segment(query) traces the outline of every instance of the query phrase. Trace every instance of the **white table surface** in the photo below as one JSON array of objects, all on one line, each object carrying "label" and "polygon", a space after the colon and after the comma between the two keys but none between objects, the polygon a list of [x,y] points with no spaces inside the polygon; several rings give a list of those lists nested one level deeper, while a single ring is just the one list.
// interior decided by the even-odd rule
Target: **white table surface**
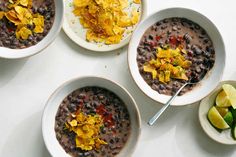
[{"label": "white table surface", "polygon": [[[46,49],[41,53],[28,59],[16,60],[10,60],[0,59],[0,127],[0,157],[51,157],[45,147],[42,136],[41,129],[41,117],[45,103],[52,92],[60,85],[67,80],[75,77],[87,75],[94,75],[103,76],[119,83],[129,90],[135,99],[140,109],[142,120],[142,134],[138,145],[133,155],[135,157],[156,157],[160,156],[169,157],[221,157],[225,156],[232,157],[236,157],[236,146],[228,146],[217,143],[212,140],[205,134],[200,126],[198,119],[198,107],[199,103],[183,107],[171,107],[164,113],[155,126],[149,127],[146,123],[149,117],[162,106],[154,102],[144,95],[140,91],[133,81],[128,71],[127,62],[127,46],[121,49],[113,52],[103,53],[93,53],[76,45],[61,31],[56,40]],[[185,7],[194,9],[204,14],[212,20],[218,27],[224,39],[227,53],[226,59],[226,65],[223,80],[230,79],[236,79],[236,51],[235,47],[236,41],[236,0],[170,0],[147,0],[147,14],[149,14],[167,7]]]}]

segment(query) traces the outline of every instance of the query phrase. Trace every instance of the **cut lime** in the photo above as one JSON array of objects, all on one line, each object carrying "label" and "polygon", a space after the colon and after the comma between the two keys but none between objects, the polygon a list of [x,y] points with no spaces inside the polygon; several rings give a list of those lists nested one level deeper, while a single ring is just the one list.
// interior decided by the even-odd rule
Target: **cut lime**
[{"label": "cut lime", "polygon": [[225,121],[221,115],[220,114],[215,107],[214,105],[213,108],[212,106],[208,112],[208,118],[211,124],[215,127],[219,129],[226,129],[230,127]]},{"label": "cut lime", "polygon": [[231,105],[235,110],[236,108],[236,90],[232,85],[228,84],[224,84],[222,87],[228,97],[229,100]]},{"label": "cut lime", "polygon": [[216,106],[221,107],[230,107],[231,106],[231,102],[230,104],[229,99],[224,90],[223,90],[217,95],[216,100]]},{"label": "cut lime", "polygon": [[224,117],[225,122],[230,126],[232,126],[233,122],[233,116],[231,112],[229,111]]},{"label": "cut lime", "polygon": [[232,133],[233,138],[236,140],[236,124],[234,124],[231,131]]},{"label": "cut lime", "polygon": [[222,117],[223,117],[228,113],[229,109],[226,107],[217,107],[216,105],[216,108]]}]

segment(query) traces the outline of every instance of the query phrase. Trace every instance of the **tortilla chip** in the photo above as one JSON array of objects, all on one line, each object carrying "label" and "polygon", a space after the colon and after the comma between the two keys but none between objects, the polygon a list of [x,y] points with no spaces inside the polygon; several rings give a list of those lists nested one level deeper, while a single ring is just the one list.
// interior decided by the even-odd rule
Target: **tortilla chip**
[{"label": "tortilla chip", "polygon": [[5,16],[5,12],[1,11],[0,12],[0,20]]},{"label": "tortilla chip", "polygon": [[44,29],[44,17],[43,16],[39,14],[35,14],[33,20],[34,26],[35,24],[34,32],[37,33],[43,33]]},{"label": "tortilla chip", "polygon": [[91,0],[74,0],[73,2],[75,7],[84,7],[88,6]]},{"label": "tortilla chip", "polygon": [[104,44],[115,44],[120,42],[124,33],[125,33],[126,27],[129,27],[134,25],[138,22],[140,14],[136,11],[133,11],[130,16],[125,10],[126,7],[128,7],[129,1],[127,0],[75,0],[73,1],[74,5],[74,9],[73,12],[75,16],[79,16],[81,25],[86,28],[88,29],[86,35],[86,39],[89,41],[96,41],[94,42],[101,41],[106,43]]},{"label": "tortilla chip", "polygon": [[132,16],[131,21],[133,25],[137,24],[139,20],[140,14],[137,10],[134,9],[132,12]]},{"label": "tortilla chip", "polygon": [[133,2],[137,4],[141,4],[141,0],[133,0]]},{"label": "tortilla chip", "polygon": [[16,38],[19,39],[20,39],[20,38],[25,40],[28,39],[29,36],[33,34],[32,33],[31,30],[27,29],[29,28],[23,27],[19,29],[17,29],[16,34]]}]

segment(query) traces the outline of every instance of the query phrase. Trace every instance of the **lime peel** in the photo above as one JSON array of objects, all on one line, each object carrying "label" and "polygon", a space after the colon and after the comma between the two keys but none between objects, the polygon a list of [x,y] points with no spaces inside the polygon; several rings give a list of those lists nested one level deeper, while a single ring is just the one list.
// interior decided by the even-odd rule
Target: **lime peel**
[{"label": "lime peel", "polygon": [[228,84],[224,84],[222,87],[228,97],[230,103],[233,108],[236,109],[236,90],[232,85]]},{"label": "lime peel", "polygon": [[207,115],[210,122],[213,126],[219,129],[227,129],[231,127],[225,122],[225,121],[218,111],[214,105],[213,108],[212,106],[208,112],[208,115]]}]

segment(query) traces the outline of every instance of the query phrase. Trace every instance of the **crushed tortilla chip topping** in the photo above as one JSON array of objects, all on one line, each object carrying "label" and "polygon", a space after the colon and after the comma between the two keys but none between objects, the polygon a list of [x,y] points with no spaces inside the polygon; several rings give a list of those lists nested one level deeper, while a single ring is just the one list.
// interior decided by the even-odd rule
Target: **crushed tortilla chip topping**
[{"label": "crushed tortilla chip topping", "polygon": [[192,64],[192,62],[188,60],[187,61],[183,55],[184,54],[188,53],[187,52],[186,50],[179,48],[173,49],[169,48],[163,49],[159,47],[157,48],[156,59],[153,59],[148,62],[144,64],[143,69],[144,71],[152,74],[152,78],[154,79],[158,79],[159,81],[163,83],[167,83],[169,82],[171,78],[186,80],[188,80],[188,78],[186,75],[186,69],[188,69]]},{"label": "crushed tortilla chip topping", "polygon": [[32,31],[26,27],[24,25],[22,28],[18,27],[17,29],[18,29],[16,32],[16,37],[19,39],[20,38],[25,40],[28,39],[29,36],[32,35]]},{"label": "crushed tortilla chip topping", "polygon": [[[43,33],[44,29],[44,16],[40,15],[39,13],[33,14],[31,10],[32,6],[32,0],[9,0],[10,5],[9,3],[8,7],[10,10],[6,12],[0,12],[0,20],[5,16],[10,22],[14,23],[17,28],[15,34],[16,32],[16,38],[19,39],[27,40],[31,34],[32,36],[33,33]],[[34,26],[33,32],[27,26]]]},{"label": "crushed tortilla chip topping", "polygon": [[139,4],[141,3],[141,0],[133,0],[134,3]]},{"label": "crushed tortilla chip topping", "polygon": [[0,20],[5,16],[5,12],[1,11],[0,12]]},{"label": "crushed tortilla chip topping", "polygon": [[99,138],[100,128],[103,127],[103,121],[101,116],[96,114],[97,115],[85,115],[84,113],[80,112],[77,111],[76,113],[71,115],[72,118],[73,119],[65,123],[66,128],[70,130],[68,131],[73,131],[76,135],[75,139],[76,147],[86,151],[94,149],[99,149],[101,145],[104,145],[108,143],[104,141]]},{"label": "crushed tortilla chip topping", "polygon": [[125,10],[129,5],[127,0],[74,0],[73,2],[74,8],[73,12],[76,17],[77,15],[80,19],[80,22],[83,27],[88,29],[86,33],[86,40],[90,41],[99,42],[103,42],[108,45],[112,44],[116,44],[120,42],[121,41],[126,28],[129,27],[133,26],[138,23],[140,17],[140,13],[136,10],[134,9],[130,16]]}]

